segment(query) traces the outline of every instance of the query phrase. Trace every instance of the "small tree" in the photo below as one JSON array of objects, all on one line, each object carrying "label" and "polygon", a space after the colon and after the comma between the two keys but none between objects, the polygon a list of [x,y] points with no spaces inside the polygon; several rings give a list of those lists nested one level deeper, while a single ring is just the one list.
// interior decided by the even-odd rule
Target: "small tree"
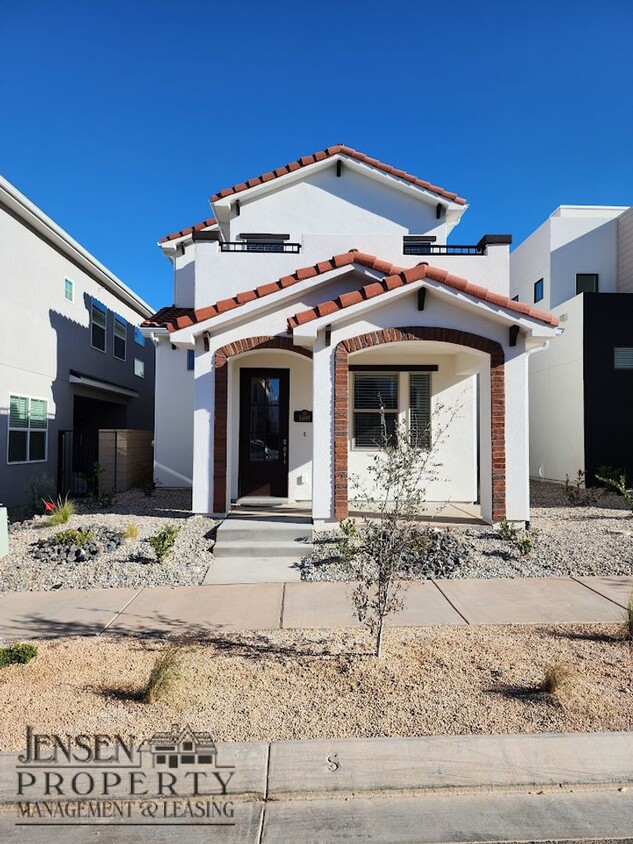
[{"label": "small tree", "polygon": [[[377,452],[373,454],[365,483],[357,478],[349,479],[355,491],[353,502],[371,503],[375,511],[361,518],[358,525],[349,519],[340,523],[344,535],[338,544],[339,553],[351,566],[358,581],[352,597],[359,621],[367,627],[375,640],[375,654],[379,659],[381,655],[385,618],[403,608],[403,577],[406,558],[421,542],[415,520],[422,510],[428,483],[437,477],[440,464],[437,460],[437,448],[444,439],[450,424],[457,414],[456,408],[431,438],[430,425],[423,430],[411,430],[402,423],[391,436],[387,431],[385,414],[381,411],[381,435]],[[444,416],[442,407],[436,409],[436,417]]]}]

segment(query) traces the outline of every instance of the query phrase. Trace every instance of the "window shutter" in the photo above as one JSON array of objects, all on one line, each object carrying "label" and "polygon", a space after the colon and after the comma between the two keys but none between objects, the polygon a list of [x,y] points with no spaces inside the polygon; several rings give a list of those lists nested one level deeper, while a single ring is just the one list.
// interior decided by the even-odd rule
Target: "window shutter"
[{"label": "window shutter", "polygon": [[28,428],[28,398],[17,396],[10,396],[10,407],[9,428]]},{"label": "window shutter", "polygon": [[47,401],[38,399],[31,399],[30,414],[30,427],[36,429],[47,429]]},{"label": "window shutter", "polygon": [[428,374],[412,374],[410,376],[410,416],[411,436],[413,444],[421,448],[429,448],[431,440],[430,433],[431,411],[431,380]]}]

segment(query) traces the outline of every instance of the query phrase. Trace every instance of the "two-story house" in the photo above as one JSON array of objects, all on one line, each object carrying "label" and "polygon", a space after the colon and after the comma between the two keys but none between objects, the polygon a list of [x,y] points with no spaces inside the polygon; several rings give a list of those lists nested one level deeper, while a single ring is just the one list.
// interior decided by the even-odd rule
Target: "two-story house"
[{"label": "two-story house", "polygon": [[527,357],[557,333],[557,319],[537,308],[512,302],[509,296],[509,235],[488,235],[472,246],[451,245],[446,241],[468,207],[465,198],[340,144],[215,193],[211,198],[212,218],[163,238],[160,246],[174,266],[174,300],[143,325],[157,345],[155,472],[165,486],[192,486],[194,512],[223,515],[241,497],[270,496],[310,502],[316,529],[347,515],[351,476],[367,477],[368,464],[379,445],[383,419],[389,433],[406,424],[421,448],[434,448],[442,471],[428,482],[427,501],[479,502],[484,520],[529,520],[527,384]]},{"label": "two-story house", "polygon": [[0,177],[0,314],[0,439],[4,453],[0,461],[0,504],[17,505],[27,499],[29,483],[40,475],[58,481],[60,494],[83,491],[98,458],[97,439],[99,429],[153,429],[154,349],[139,330],[139,324],[152,313],[152,308],[6,180]]},{"label": "two-story house", "polygon": [[559,481],[575,477],[579,469],[586,473],[590,484],[601,466],[624,468],[633,478],[633,440],[627,407],[633,388],[633,292],[633,208],[606,206],[561,206],[512,252],[510,260],[511,296],[520,303],[550,311],[559,318],[563,334],[543,352],[530,360],[530,472],[532,476]]}]

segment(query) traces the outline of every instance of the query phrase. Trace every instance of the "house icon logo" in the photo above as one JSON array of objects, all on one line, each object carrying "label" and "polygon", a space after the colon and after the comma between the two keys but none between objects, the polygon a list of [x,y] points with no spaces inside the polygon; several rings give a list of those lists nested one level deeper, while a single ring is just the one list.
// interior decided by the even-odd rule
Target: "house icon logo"
[{"label": "house icon logo", "polygon": [[194,731],[189,724],[182,727],[178,724],[173,724],[170,731],[156,733],[146,741],[147,748],[152,758],[152,767],[159,768],[177,769],[197,765],[204,765],[216,767],[225,767],[217,765],[217,749],[210,733]]}]

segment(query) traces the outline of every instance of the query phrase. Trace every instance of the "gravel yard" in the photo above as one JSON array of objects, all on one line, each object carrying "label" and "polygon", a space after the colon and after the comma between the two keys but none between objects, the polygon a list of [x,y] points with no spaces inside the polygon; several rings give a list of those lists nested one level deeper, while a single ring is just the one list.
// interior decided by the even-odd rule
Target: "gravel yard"
[{"label": "gravel yard", "polygon": [[[91,499],[75,499],[76,512],[67,524],[51,527],[47,526],[45,517],[37,516],[32,519],[12,522],[9,531],[9,554],[0,560],[0,591],[46,590],[64,588],[102,588],[200,584],[211,562],[214,532],[217,522],[209,518],[191,515],[190,492],[185,490],[158,490],[151,496],[146,496],[139,490],[132,490],[118,494],[111,507],[96,509]],[[124,541],[118,548],[103,551],[96,558],[82,562],[69,561],[51,562],[34,558],[38,542],[67,529],[105,529],[110,532],[121,532],[132,523],[138,527],[138,539]],[[172,553],[159,565],[147,539],[169,524],[180,527]]]},{"label": "gravel yard", "polygon": [[[40,641],[38,656],[27,665],[11,665],[0,670],[0,749],[15,750],[22,746],[27,723],[37,725],[38,732],[119,732],[145,736],[179,721],[210,732],[218,740],[261,740],[486,733],[633,730],[633,695],[630,646],[619,638],[617,625],[569,626],[392,629],[387,632],[381,661],[366,655],[369,643],[362,631],[283,631],[219,635],[191,645],[182,658],[182,675],[176,688],[160,703],[144,704],[137,699],[155,657],[166,645],[159,639],[140,640],[111,636]],[[577,670],[577,682],[560,700],[537,690],[547,666],[561,661]]]},{"label": "gravel yard", "polygon": [[[532,518],[531,529],[533,548],[528,556],[523,556],[496,532],[486,527],[453,527],[446,529],[451,537],[443,540],[456,564],[449,570],[442,569],[436,576],[459,578],[526,577],[561,576],[612,576],[633,574],[633,519],[622,498],[612,494],[601,495],[595,506],[570,506],[563,486],[547,482],[531,481]],[[315,544],[315,551],[303,560],[301,575],[303,580],[348,580],[354,577],[350,569],[336,554],[334,537],[331,533]],[[412,577],[427,577],[428,572],[414,568]]]}]

